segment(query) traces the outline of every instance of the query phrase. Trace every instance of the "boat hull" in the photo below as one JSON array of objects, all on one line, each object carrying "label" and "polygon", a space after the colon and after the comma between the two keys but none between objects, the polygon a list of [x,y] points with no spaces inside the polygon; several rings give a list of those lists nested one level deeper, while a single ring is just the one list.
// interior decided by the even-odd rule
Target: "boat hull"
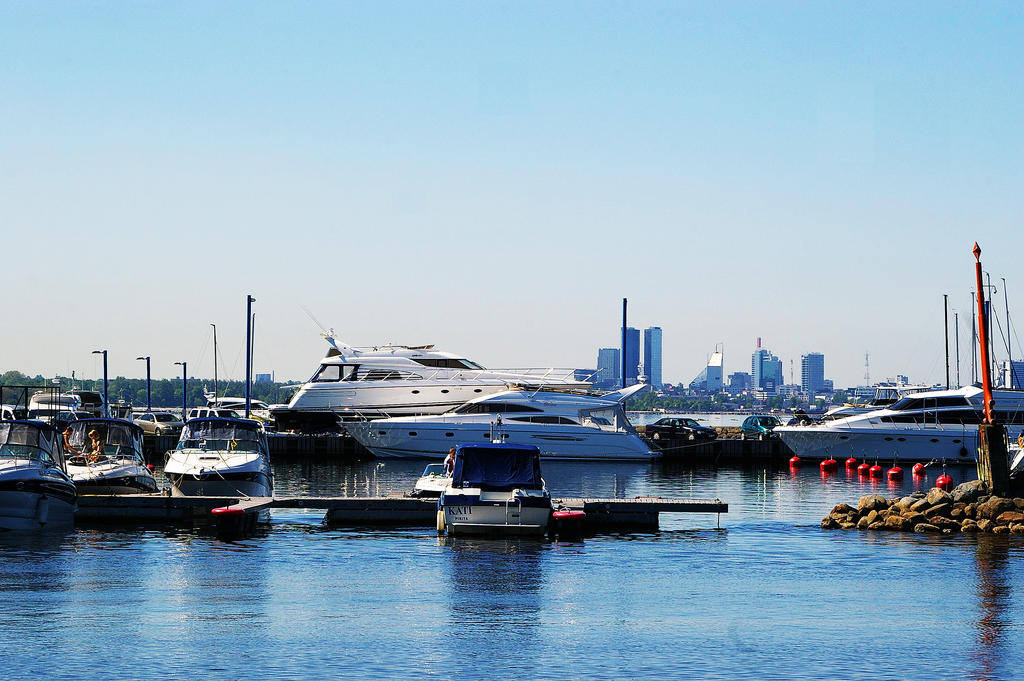
[{"label": "boat hull", "polygon": [[179,496],[216,496],[239,497],[267,497],[273,495],[272,477],[264,472],[235,473],[179,474],[166,474],[172,486],[172,494]]},{"label": "boat hull", "polygon": [[849,458],[875,460],[930,461],[934,460],[950,463],[971,463],[976,461],[978,436],[976,428],[938,429],[846,429],[817,426],[776,428],[775,432],[794,453],[802,458],[817,459],[833,458],[839,460]]},{"label": "boat hull", "polygon": [[443,512],[445,531],[450,535],[515,535],[540,536],[546,533],[551,514],[550,498],[547,494],[521,497],[514,494],[498,495],[505,498],[483,498],[479,495],[462,493],[456,494],[445,492],[439,500],[439,509]]},{"label": "boat hull", "polygon": [[60,497],[49,494],[31,491],[20,491],[8,489],[0,489],[0,531],[21,531],[64,530],[72,527],[77,503],[65,495]]},{"label": "boat hull", "polygon": [[125,465],[103,470],[69,467],[69,472],[80,494],[91,495],[115,495],[152,493],[158,491],[158,486],[152,474],[146,467],[135,465]]}]

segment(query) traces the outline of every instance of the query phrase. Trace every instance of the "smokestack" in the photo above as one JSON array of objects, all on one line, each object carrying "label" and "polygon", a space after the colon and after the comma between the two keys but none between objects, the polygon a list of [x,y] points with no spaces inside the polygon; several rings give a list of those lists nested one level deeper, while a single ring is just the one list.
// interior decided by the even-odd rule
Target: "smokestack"
[{"label": "smokestack", "polygon": [[757,337],[756,342],[756,349],[761,349],[761,337]]}]

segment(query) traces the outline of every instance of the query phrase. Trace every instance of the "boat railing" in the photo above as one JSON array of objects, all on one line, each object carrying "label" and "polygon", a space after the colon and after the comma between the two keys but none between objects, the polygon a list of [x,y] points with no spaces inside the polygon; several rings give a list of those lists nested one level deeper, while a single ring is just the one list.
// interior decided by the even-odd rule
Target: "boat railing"
[{"label": "boat railing", "polygon": [[342,379],[339,383],[354,383],[370,381],[443,381],[488,384],[493,383],[495,377],[510,380],[521,376],[546,382],[585,383],[590,381],[591,375],[582,380],[575,378],[575,369],[559,368],[493,369],[479,370],[457,370],[450,374],[451,369],[434,368],[429,372],[416,370],[376,368],[361,368],[349,376]]}]

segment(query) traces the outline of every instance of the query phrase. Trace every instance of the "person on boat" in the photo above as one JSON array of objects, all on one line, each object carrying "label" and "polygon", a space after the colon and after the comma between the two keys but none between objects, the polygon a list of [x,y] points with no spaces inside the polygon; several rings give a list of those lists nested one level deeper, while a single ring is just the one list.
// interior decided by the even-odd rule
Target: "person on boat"
[{"label": "person on boat", "polygon": [[451,447],[444,461],[444,470],[445,476],[451,476],[453,472],[455,453],[455,448]]},{"label": "person on boat", "polygon": [[70,442],[70,437],[72,433],[72,428],[69,426],[64,429],[63,434],[63,438],[64,448],[67,453],[71,455],[81,454],[81,451],[73,447]]},{"label": "person on boat", "polygon": [[88,432],[88,436],[91,442],[90,443],[91,449],[88,457],[90,462],[96,462],[100,457],[104,455],[104,447],[99,432],[94,429]]}]

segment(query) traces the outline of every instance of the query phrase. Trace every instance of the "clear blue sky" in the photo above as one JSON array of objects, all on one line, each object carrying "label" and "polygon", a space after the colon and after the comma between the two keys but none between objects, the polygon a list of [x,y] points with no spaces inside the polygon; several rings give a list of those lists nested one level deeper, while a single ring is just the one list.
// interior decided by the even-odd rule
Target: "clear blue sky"
[{"label": "clear blue sky", "polygon": [[186,359],[195,375],[213,375],[208,324],[217,322],[225,373],[241,378],[245,293],[257,296],[256,368],[293,380],[311,375],[324,346],[302,305],[351,344],[435,343],[491,366],[594,366],[598,346],[617,345],[621,297],[630,297],[632,325],[664,328],[665,379],[690,381],[716,343],[725,343],[727,371],[747,370],[756,336],[798,372],[801,352],[824,351],[827,375],[843,386],[860,382],[869,351],[874,379],[905,372],[918,381],[943,380],[942,293],[967,316],[975,239],[995,280],[1006,276],[1012,315],[1024,297],[1021,275],[1024,135],[1024,11],[1019,3],[509,3],[0,2],[0,204],[5,302],[0,370],[96,377],[101,369],[92,349],[108,348],[112,375],[142,376],[141,354],[153,355],[155,376],[176,376],[174,361]]}]

